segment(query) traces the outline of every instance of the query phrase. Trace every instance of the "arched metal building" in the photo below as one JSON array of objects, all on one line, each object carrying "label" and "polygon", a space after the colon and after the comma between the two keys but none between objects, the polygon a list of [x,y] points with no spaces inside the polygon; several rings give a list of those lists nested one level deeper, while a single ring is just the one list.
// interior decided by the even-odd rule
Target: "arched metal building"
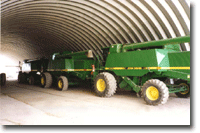
[{"label": "arched metal building", "polygon": [[[95,54],[101,56],[102,52],[100,49],[109,45],[119,43],[125,44],[126,43],[134,43],[175,37],[179,36],[190,35],[190,3],[186,0],[105,0],[67,0],[63,1],[57,0],[41,0],[37,1],[33,0],[25,0],[21,1],[15,0],[1,0],[1,54],[17,61],[27,58],[35,58],[49,55],[55,52],[61,52],[66,50],[71,51],[93,50]],[[182,50],[190,50],[190,44],[182,44],[181,46]]]}]

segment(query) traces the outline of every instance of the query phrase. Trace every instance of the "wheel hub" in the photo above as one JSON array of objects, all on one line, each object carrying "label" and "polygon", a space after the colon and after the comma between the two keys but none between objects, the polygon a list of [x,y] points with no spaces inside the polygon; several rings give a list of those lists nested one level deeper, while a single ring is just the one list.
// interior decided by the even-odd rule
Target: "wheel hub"
[{"label": "wheel hub", "polygon": [[41,80],[41,84],[44,85],[44,77],[42,77]]},{"label": "wheel hub", "polygon": [[105,90],[106,86],[105,81],[103,79],[99,79],[97,82],[96,86],[97,86],[98,91],[103,92]]},{"label": "wheel hub", "polygon": [[179,92],[184,95],[188,93],[189,91],[189,87],[186,83],[182,83],[179,85],[186,87],[187,89],[187,90],[183,92]]},{"label": "wheel hub", "polygon": [[157,88],[153,86],[149,86],[151,87],[148,87],[146,91],[146,95],[150,100],[154,101],[158,99],[159,97],[159,92]]},{"label": "wheel hub", "polygon": [[63,85],[62,81],[60,79],[58,82],[58,87],[61,89]]}]

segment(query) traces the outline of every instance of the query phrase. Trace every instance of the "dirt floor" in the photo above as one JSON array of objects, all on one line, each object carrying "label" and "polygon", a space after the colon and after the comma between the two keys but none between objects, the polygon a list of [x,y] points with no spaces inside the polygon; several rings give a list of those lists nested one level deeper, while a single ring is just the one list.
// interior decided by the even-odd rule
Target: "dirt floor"
[{"label": "dirt floor", "polygon": [[170,96],[167,103],[163,105],[155,106],[146,105],[145,100],[144,102],[143,98],[138,98],[134,92],[126,91],[121,90],[116,92],[116,94],[110,98],[103,98],[96,96],[92,89],[88,87],[71,87],[66,91],[58,91],[55,87],[49,88],[41,88],[40,86],[36,85],[19,84],[15,81],[8,81],[5,87],[1,87],[0,102],[0,125],[190,125],[190,98],[179,98],[174,94],[170,94]]}]

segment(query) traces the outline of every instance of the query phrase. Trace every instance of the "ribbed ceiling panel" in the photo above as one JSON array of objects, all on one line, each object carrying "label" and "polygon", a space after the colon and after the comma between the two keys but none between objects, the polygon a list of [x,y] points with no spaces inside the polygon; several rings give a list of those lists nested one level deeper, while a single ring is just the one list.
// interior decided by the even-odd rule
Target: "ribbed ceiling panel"
[{"label": "ribbed ceiling panel", "polygon": [[[101,56],[102,52],[100,47],[106,47],[118,43],[133,43],[170,38],[178,36],[190,35],[190,6],[188,1],[182,0],[134,0],[67,0],[63,1],[53,0],[24,0],[20,1],[16,0],[2,0],[1,5],[1,53],[12,56],[19,60],[26,58],[33,58],[47,56],[55,52],[61,52],[67,50],[72,51],[93,50],[95,54]],[[190,50],[189,44],[181,44],[182,50]]]}]

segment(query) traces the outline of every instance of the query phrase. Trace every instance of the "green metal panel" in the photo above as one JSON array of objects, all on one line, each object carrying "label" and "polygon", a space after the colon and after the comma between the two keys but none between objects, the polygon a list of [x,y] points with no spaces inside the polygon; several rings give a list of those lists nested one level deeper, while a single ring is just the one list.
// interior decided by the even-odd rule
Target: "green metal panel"
[{"label": "green metal panel", "polygon": [[[149,67],[158,67],[157,54],[162,54],[165,56],[163,57],[167,56],[167,52],[165,50],[161,50],[151,49],[151,50],[133,51],[131,51],[123,53],[113,53],[108,55],[106,63],[105,68],[120,67],[126,67],[124,68],[131,67],[142,67],[140,68]],[[113,71],[119,76],[142,76],[150,71],[150,70],[141,69],[139,70],[131,70],[124,69],[120,70],[111,70]],[[167,62],[167,57],[162,59],[158,60],[160,61],[159,63],[163,65],[167,63],[164,62],[165,60]],[[168,62],[167,64],[169,64]]]},{"label": "green metal panel", "polygon": [[90,65],[94,64],[94,60],[74,60],[74,69],[92,69],[92,66]]},{"label": "green metal panel", "polygon": [[84,64],[84,69],[92,69],[92,66],[90,65],[95,64],[95,61],[93,60],[83,60],[85,61]]},{"label": "green metal panel", "polygon": [[75,60],[74,63],[74,69],[84,69],[84,60]]},{"label": "green metal panel", "polygon": [[[169,61],[171,69],[173,67],[177,67],[177,69],[175,70],[169,70],[165,73],[163,73],[163,76],[166,76],[174,78],[178,78],[189,81],[190,83],[190,51],[186,51],[182,52],[172,52],[168,53]],[[182,69],[185,68],[187,69]]]},{"label": "green metal panel", "polygon": [[148,70],[112,70],[116,75],[121,76],[142,76],[148,73],[150,71]]},{"label": "green metal panel", "polygon": [[51,60],[49,65],[48,68],[49,69],[65,69],[65,59],[58,59],[56,60]]},{"label": "green metal panel", "polygon": [[65,69],[74,69],[74,60],[70,59],[65,59]]},{"label": "green metal panel", "polygon": [[182,52],[172,52],[168,53],[170,66],[173,67],[181,67],[179,66],[186,67],[190,67],[190,51],[186,51]]},{"label": "green metal panel", "polygon": [[156,53],[154,49],[150,50],[136,51],[131,51],[123,53],[113,53],[108,55],[105,67],[148,67],[146,66],[150,67],[157,66]]},{"label": "green metal panel", "polygon": [[157,62],[157,66],[162,67],[169,67],[170,66],[169,63],[168,54],[168,50],[164,49],[155,49],[156,53]]}]

